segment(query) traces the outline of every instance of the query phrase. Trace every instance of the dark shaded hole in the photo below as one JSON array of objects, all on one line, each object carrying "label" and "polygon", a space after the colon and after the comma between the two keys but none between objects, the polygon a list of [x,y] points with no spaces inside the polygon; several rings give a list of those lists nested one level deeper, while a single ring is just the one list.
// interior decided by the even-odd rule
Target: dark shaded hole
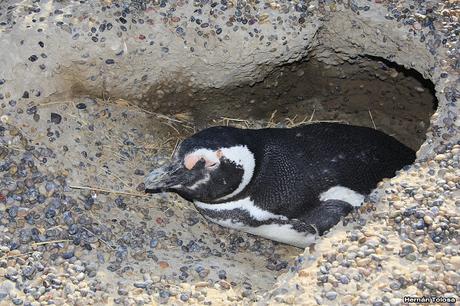
[{"label": "dark shaded hole", "polygon": [[361,57],[354,62],[331,66],[313,59],[282,66],[275,69],[262,81],[254,84],[228,88],[200,90],[187,89],[179,92],[173,90],[159,99],[158,105],[163,105],[155,111],[171,113],[172,108],[176,113],[185,112],[191,113],[199,129],[218,124],[220,119],[224,117],[235,119],[220,122],[234,124],[242,120],[269,120],[276,110],[272,121],[286,123],[323,120],[343,122],[361,126],[375,127],[393,136],[414,149],[418,149],[425,139],[425,132],[429,125],[429,119],[437,106],[433,84],[413,69],[407,69],[397,64],[381,58],[373,57]]},{"label": "dark shaded hole", "polygon": [[414,79],[418,81],[421,85],[429,91],[433,97],[433,112],[438,108],[438,102],[435,96],[436,93],[434,84],[429,80],[424,78],[422,74],[413,68],[407,69],[403,66],[396,63],[383,58],[369,55],[365,57],[374,61],[379,61],[383,63],[386,67],[394,69],[399,73],[403,73],[405,77],[409,77]]}]

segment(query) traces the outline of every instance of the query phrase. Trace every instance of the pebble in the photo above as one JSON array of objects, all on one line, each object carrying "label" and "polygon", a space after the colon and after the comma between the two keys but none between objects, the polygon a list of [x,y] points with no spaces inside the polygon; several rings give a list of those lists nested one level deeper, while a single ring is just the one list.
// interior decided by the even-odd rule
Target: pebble
[{"label": "pebble", "polygon": [[62,116],[60,114],[52,112],[51,115],[51,122],[53,122],[55,124],[60,124],[62,120]]},{"label": "pebble", "polygon": [[426,215],[423,217],[424,222],[428,225],[429,225],[433,224],[433,220],[430,216]]},{"label": "pebble", "polygon": [[169,266],[168,262],[164,261],[159,261],[158,264],[159,265],[161,269],[165,269],[169,267]]},{"label": "pebble", "polygon": [[458,272],[454,271],[447,271],[449,272],[445,272],[444,279],[445,283],[449,285],[456,286],[460,283],[460,275]]},{"label": "pebble", "polygon": [[187,302],[190,298],[189,294],[187,293],[184,293],[180,294],[180,300],[184,302]]},{"label": "pebble", "polygon": [[87,107],[85,103],[78,103],[76,106],[76,108],[82,110],[86,109],[86,107]]},{"label": "pebble", "polygon": [[335,300],[337,296],[337,293],[334,291],[328,291],[325,296],[327,296],[325,297],[329,300]]},{"label": "pebble", "polygon": [[349,276],[343,275],[341,275],[339,279],[339,281],[343,284],[348,284],[350,281],[348,277]]}]

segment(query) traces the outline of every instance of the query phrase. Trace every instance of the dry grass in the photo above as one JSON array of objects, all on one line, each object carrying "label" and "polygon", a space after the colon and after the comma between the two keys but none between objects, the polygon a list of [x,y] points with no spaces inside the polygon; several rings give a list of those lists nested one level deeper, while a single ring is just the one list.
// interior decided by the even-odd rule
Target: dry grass
[{"label": "dry grass", "polygon": [[377,128],[375,123],[370,109],[369,108],[368,112],[373,125],[374,129],[378,129]]},{"label": "dry grass", "polygon": [[93,232],[87,228],[83,226],[82,225],[82,229],[83,229],[95,237],[101,242],[105,245],[110,249],[112,250],[116,249],[116,247],[112,245],[103,239],[98,236]]},{"label": "dry grass", "polygon": [[147,197],[148,195],[141,193],[132,192],[128,191],[121,191],[106,189],[97,187],[85,186],[69,185],[70,188],[74,189],[85,190],[89,190],[98,192],[102,192],[106,193],[126,195],[130,196],[141,197]]},{"label": "dry grass", "polygon": [[6,145],[0,144],[0,147],[2,147],[6,149],[22,152],[26,152],[26,150],[20,148],[13,145]]},{"label": "dry grass", "polygon": [[35,247],[38,246],[46,245],[51,244],[57,243],[72,242],[72,240],[66,239],[62,239],[60,240],[55,240],[39,242],[32,243],[31,245]]},{"label": "dry grass", "polygon": [[321,122],[328,122],[349,124],[349,122],[342,120],[314,120],[316,109],[314,108],[311,114],[306,116],[301,119],[296,115],[292,117],[276,118],[277,110],[272,112],[268,120],[251,120],[239,118],[221,117],[217,120],[213,120],[214,125],[234,126],[241,128],[272,128],[277,127],[294,128],[299,126]]}]

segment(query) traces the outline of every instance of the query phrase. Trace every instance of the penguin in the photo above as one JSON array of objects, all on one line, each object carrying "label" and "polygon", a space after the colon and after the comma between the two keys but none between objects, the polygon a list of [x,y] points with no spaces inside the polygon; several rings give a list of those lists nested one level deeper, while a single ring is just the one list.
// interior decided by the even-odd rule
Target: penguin
[{"label": "penguin", "polygon": [[320,122],[291,128],[240,129],[235,127],[219,126],[207,128],[184,140],[179,146],[170,162],[148,174],[145,179],[145,192],[150,193],[172,192],[193,203],[197,209],[205,218],[222,226],[240,230],[279,242],[303,248],[310,245],[356,207],[360,206],[369,194],[383,178],[393,177],[397,171],[414,162],[415,152],[392,137],[378,130],[345,124]]}]

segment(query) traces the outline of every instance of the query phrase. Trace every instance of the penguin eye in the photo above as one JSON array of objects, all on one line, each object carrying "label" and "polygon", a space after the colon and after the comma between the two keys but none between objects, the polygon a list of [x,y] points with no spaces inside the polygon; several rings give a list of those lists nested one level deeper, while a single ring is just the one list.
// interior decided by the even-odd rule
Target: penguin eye
[{"label": "penguin eye", "polygon": [[207,169],[213,169],[217,167],[218,163],[219,162],[215,162],[211,163],[208,164],[207,162],[205,165]]},{"label": "penguin eye", "polygon": [[206,169],[212,169],[216,168],[219,164],[219,161],[213,160],[211,160],[204,158],[205,164]]}]

